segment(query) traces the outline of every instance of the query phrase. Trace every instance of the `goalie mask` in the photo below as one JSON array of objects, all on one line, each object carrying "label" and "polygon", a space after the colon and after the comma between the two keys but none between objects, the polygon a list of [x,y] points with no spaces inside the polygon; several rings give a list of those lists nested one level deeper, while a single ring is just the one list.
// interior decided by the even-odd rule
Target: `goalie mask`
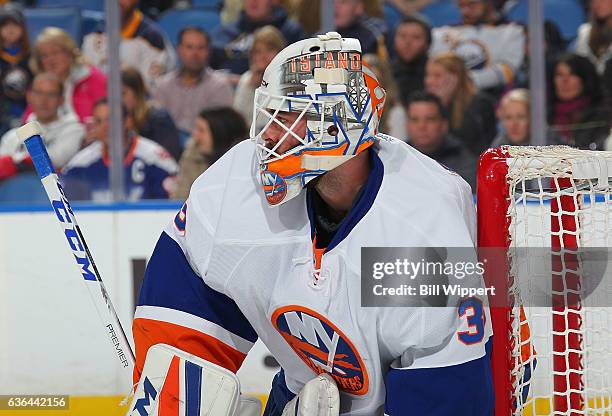
[{"label": "goalie mask", "polygon": [[298,195],[307,183],[318,176],[338,166],[371,146],[377,133],[378,124],[383,110],[385,93],[371,70],[362,65],[360,42],[355,39],[343,39],[337,32],[329,33],[294,43],[280,52],[266,68],[261,85],[255,92],[253,120],[250,135],[255,142],[260,178],[267,201],[272,206],[279,205]]}]

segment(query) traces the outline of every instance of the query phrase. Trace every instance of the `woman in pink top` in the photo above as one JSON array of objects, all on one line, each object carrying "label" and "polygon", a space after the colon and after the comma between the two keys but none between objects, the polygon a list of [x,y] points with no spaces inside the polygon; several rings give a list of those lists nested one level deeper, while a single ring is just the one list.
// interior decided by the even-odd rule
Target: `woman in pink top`
[{"label": "woman in pink top", "polygon": [[[30,61],[30,66],[34,74],[41,72],[50,72],[64,80],[64,89],[65,103],[62,112],[75,112],[82,123],[92,115],[94,103],[101,98],[107,95],[106,75],[98,68],[85,62],[76,44],[69,34],[63,30],[55,27],[48,27],[41,32],[35,42]],[[29,105],[24,115],[24,121],[31,112]]]}]

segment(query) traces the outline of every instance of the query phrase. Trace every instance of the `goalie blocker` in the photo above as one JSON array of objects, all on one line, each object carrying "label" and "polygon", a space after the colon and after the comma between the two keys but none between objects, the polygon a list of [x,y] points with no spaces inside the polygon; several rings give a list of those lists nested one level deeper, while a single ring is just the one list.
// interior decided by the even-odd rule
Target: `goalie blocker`
[{"label": "goalie blocker", "polygon": [[[150,348],[147,354],[142,374],[126,416],[154,416],[165,415],[180,416],[260,416],[262,411],[262,405],[258,399],[240,394],[240,384],[236,375],[227,369],[166,344],[156,344]],[[339,412],[339,390],[330,375],[322,374],[307,383],[299,394],[287,404],[282,414],[284,416],[337,416]]]}]

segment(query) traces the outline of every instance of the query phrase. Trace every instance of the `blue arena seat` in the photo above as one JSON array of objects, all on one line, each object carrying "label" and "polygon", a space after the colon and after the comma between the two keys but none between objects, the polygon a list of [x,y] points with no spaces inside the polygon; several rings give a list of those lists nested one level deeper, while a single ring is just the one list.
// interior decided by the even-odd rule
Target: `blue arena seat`
[{"label": "blue arena seat", "polygon": [[174,46],[176,46],[179,32],[184,28],[188,26],[194,26],[202,28],[209,33],[220,24],[220,16],[218,11],[209,9],[200,9],[192,8],[190,9],[175,9],[169,10],[161,14],[157,23],[164,31]]},{"label": "blue arena seat", "polygon": [[462,21],[460,11],[454,0],[439,0],[421,9],[420,13],[424,16],[428,18],[430,23],[434,27],[457,24]]},{"label": "blue arena seat", "polygon": [[33,43],[40,32],[45,28],[51,26],[59,27],[69,33],[79,46],[82,39],[82,24],[80,10],[78,7],[46,7],[44,8],[29,8],[24,10],[25,17],[30,40]]},{"label": "blue arena seat", "polygon": [[[577,35],[577,29],[586,19],[585,11],[578,0],[543,0],[544,15],[546,19],[555,23],[558,27],[564,39],[569,42],[573,40]],[[506,14],[507,19],[513,21],[522,23],[526,25],[528,22],[528,0],[517,0],[507,9]]]},{"label": "blue arena seat", "polygon": [[0,203],[48,203],[48,199],[41,182],[38,176],[33,173],[24,173],[4,181],[0,182]]},{"label": "blue arena seat", "polygon": [[394,31],[397,26],[400,22],[402,20],[403,16],[402,12],[393,5],[385,2],[384,7],[384,19],[390,31]]},{"label": "blue arena seat", "polygon": [[223,0],[192,0],[191,5],[193,6],[191,7],[201,8],[205,8],[219,10],[223,7]]},{"label": "blue arena seat", "polygon": [[36,5],[38,7],[57,7],[59,6],[64,7],[69,6],[78,7],[84,10],[104,11],[104,0],[37,0]]}]

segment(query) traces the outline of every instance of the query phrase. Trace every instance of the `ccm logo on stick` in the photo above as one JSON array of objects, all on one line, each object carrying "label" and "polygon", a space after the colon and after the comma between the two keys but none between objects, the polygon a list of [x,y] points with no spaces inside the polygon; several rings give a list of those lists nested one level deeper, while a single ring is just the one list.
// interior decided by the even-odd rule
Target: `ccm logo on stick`
[{"label": "ccm logo on stick", "polygon": [[66,198],[62,187],[59,182],[56,183],[61,196],[61,200],[52,200],[51,203],[58,219],[63,226],[65,236],[72,251],[76,261],[80,268],[83,279],[91,281],[97,281],[95,274],[90,270],[91,264],[85,252],[84,246],[71,218],[74,217],[71,207]]}]

